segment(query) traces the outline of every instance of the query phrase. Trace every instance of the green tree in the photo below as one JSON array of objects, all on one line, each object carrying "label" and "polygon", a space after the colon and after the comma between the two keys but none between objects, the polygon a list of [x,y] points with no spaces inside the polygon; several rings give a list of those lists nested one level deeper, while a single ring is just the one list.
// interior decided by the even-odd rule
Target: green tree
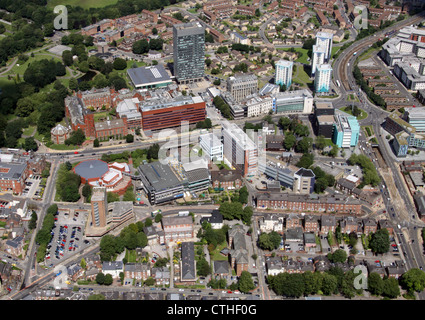
[{"label": "green tree", "polygon": [[326,138],[323,136],[321,135],[316,138],[315,147],[320,150],[323,150],[327,145]]},{"label": "green tree", "polygon": [[69,50],[65,50],[64,52],[63,50],[62,57],[63,63],[67,66],[71,66],[73,63],[73,56],[71,51]]},{"label": "green tree", "polygon": [[337,277],[328,273],[324,273],[323,275],[322,282],[321,291],[322,291],[324,295],[330,295],[336,293],[338,288],[338,284]]},{"label": "green tree", "polygon": [[253,213],[253,208],[250,206],[246,206],[243,210],[241,215],[241,219],[244,224],[249,225],[251,224],[251,221]]},{"label": "green tree", "polygon": [[127,63],[125,59],[120,58],[116,58],[113,63],[113,68],[116,70],[123,70],[127,68]]},{"label": "green tree", "polygon": [[312,147],[313,143],[313,139],[309,137],[304,137],[296,144],[295,151],[301,153],[308,153]]},{"label": "green tree", "polygon": [[100,285],[103,285],[105,282],[105,274],[101,272],[99,272],[96,276],[96,283]]},{"label": "green tree", "polygon": [[132,48],[133,53],[138,54],[143,54],[148,52],[149,50],[149,44],[146,38],[141,40],[135,41]]},{"label": "green tree", "polygon": [[292,132],[287,132],[286,131],[285,136],[283,143],[283,147],[284,146],[286,150],[289,150],[293,148],[296,142],[296,138]]},{"label": "green tree", "polygon": [[384,284],[383,291],[382,295],[389,298],[398,298],[396,297],[400,296],[400,288],[397,279],[393,278],[388,278],[384,280]]},{"label": "green tree", "polygon": [[98,147],[100,146],[100,142],[99,142],[98,138],[96,138],[93,143],[93,147],[97,148]]},{"label": "green tree", "polygon": [[413,291],[419,292],[423,291],[425,287],[425,272],[417,268],[414,268],[409,270],[403,274],[400,280],[400,282],[403,288],[404,288],[410,292],[415,292]]},{"label": "green tree", "polygon": [[384,290],[384,282],[380,275],[379,274],[375,272],[371,272],[368,277],[367,279],[368,283],[368,290],[371,294],[378,295],[382,295],[382,294]]},{"label": "green tree", "polygon": [[196,264],[197,272],[199,276],[203,276],[204,277],[208,276],[211,272],[211,270],[210,266],[204,257],[203,259],[198,260]]},{"label": "green tree", "polygon": [[242,272],[238,280],[238,286],[239,290],[243,293],[247,293],[255,288],[251,274],[247,271],[242,271]]},{"label": "green tree", "polygon": [[27,137],[29,138],[25,138],[24,147],[25,150],[28,151],[36,151],[38,150],[38,146],[36,141],[35,141],[34,137]]},{"label": "green tree", "polygon": [[248,203],[248,198],[249,194],[246,186],[243,186],[239,191],[239,202],[240,202],[244,204]]},{"label": "green tree", "polygon": [[104,278],[104,285],[111,285],[113,283],[113,279],[111,274],[106,274]]},{"label": "green tree", "polygon": [[87,183],[83,186],[82,190],[82,194],[87,200],[91,195],[91,186]]},{"label": "green tree", "polygon": [[306,296],[316,294],[320,291],[322,283],[322,274],[319,272],[315,272],[307,271],[302,274],[304,279],[304,293]]},{"label": "green tree", "polygon": [[338,249],[334,251],[336,252],[330,253],[329,252],[328,257],[330,261],[335,262],[346,262],[347,258],[347,253],[344,251],[346,250]]},{"label": "green tree", "polygon": [[374,253],[380,253],[380,254],[388,252],[390,248],[390,243],[389,234],[388,230],[384,228],[385,229],[380,229],[373,234],[370,243],[369,241],[369,246]]}]

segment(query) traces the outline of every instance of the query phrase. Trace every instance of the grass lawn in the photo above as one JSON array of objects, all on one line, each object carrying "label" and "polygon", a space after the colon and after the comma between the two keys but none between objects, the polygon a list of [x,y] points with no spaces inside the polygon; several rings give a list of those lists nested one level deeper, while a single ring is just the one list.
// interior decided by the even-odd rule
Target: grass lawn
[{"label": "grass lawn", "polygon": [[356,63],[359,61],[362,61],[370,58],[377,54],[380,49],[379,48],[375,48],[371,47],[370,48],[360,55],[357,60]]},{"label": "grass lawn", "polygon": [[97,8],[106,7],[106,6],[115,4],[119,1],[117,0],[49,0],[47,6],[48,8],[52,8],[58,5],[65,5],[75,6],[73,7],[79,6],[85,9],[92,8]]},{"label": "grass lawn", "polygon": [[304,66],[302,65],[296,65],[296,70],[295,73],[294,71],[293,82],[308,86],[308,85],[313,83],[309,76],[304,69]]},{"label": "grass lawn", "polygon": [[103,119],[103,120],[107,118],[109,114],[109,112],[107,111],[103,112],[99,112],[94,114],[94,122],[97,122]]},{"label": "grass lawn", "polygon": [[23,129],[23,135],[27,136],[31,136],[34,132],[35,129],[36,131],[36,126],[30,126],[27,128]]},{"label": "grass lawn", "polygon": [[127,250],[126,248],[126,252],[125,257],[128,263],[129,262],[136,262],[137,260],[137,255],[135,250]]},{"label": "grass lawn", "polygon": [[15,64],[12,68],[12,69],[7,72],[6,75],[13,74],[18,74],[23,75],[28,66],[32,61],[36,61],[44,59],[49,59],[47,60],[53,59],[56,61],[62,62],[62,59],[58,58],[55,58],[49,55],[37,54],[36,53],[34,57],[29,57],[29,58],[25,63],[21,64],[18,67],[18,64]]},{"label": "grass lawn", "polygon": [[[367,118],[368,114],[364,110],[360,109],[361,111],[360,117],[359,115],[357,118],[356,116],[357,120],[362,120],[366,118]],[[351,106],[346,106],[348,107],[341,108],[340,110],[351,115],[352,115]]]},{"label": "grass lawn", "polygon": [[74,150],[79,148],[78,146],[70,145],[69,146],[64,144],[53,144],[48,147],[55,150]]},{"label": "grass lawn", "polygon": [[226,246],[227,248],[227,243],[225,242],[216,247],[216,248],[210,255],[211,260],[214,261],[226,260],[229,258],[219,253],[221,252],[219,251],[223,250]]},{"label": "grass lawn", "polygon": [[[299,62],[304,64],[308,64],[310,63],[307,59],[309,58],[308,53],[308,51],[309,50],[298,47],[296,49],[295,47],[295,52],[299,53],[298,54],[298,58],[294,61],[297,62]],[[279,50],[289,51],[289,49],[285,48],[281,49]]]},{"label": "grass lawn", "polygon": [[374,135],[373,127],[371,125],[369,126],[363,126],[361,127],[364,131],[366,133],[367,137],[372,137],[370,136]]}]

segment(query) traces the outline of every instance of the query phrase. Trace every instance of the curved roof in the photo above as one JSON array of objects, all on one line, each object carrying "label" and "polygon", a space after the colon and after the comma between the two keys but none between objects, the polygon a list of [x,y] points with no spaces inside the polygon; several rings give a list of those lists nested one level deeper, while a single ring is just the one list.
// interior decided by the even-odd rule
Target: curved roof
[{"label": "curved roof", "polygon": [[109,170],[108,165],[106,162],[99,160],[87,160],[79,163],[74,169],[75,173],[82,177],[86,179],[99,178],[103,175]]},{"label": "curved roof", "polygon": [[68,128],[67,128],[60,124],[58,124],[58,125],[51,129],[51,134],[56,135],[64,135],[68,133],[69,132]]}]

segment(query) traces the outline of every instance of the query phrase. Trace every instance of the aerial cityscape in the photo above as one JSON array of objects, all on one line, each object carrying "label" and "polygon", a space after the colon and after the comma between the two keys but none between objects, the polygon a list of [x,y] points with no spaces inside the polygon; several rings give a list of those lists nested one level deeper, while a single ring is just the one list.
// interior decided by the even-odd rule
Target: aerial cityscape
[{"label": "aerial cityscape", "polygon": [[255,314],[255,303],[266,300],[425,300],[425,0],[154,0],[1,0],[0,11],[0,300],[137,300],[173,302],[167,314],[200,316],[205,310],[179,307],[178,301],[240,301],[239,309],[210,308],[211,314]]}]

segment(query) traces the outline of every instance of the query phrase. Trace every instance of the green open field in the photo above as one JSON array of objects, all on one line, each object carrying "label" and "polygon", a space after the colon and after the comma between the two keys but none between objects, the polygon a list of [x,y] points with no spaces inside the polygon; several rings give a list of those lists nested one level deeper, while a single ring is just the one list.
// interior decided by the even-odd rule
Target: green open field
[{"label": "green open field", "polygon": [[110,5],[116,4],[119,0],[49,0],[48,3],[47,7],[52,8],[58,5],[62,5],[79,6],[85,9],[94,8],[99,8],[104,7]]},{"label": "green open field", "polygon": [[[310,64],[310,63],[307,59],[309,58],[308,53],[308,51],[309,50],[298,47],[293,49],[298,53],[298,57],[295,61],[295,62],[299,62],[305,64]],[[279,50],[289,51],[289,49],[287,48],[279,48]]]},{"label": "green open field", "polygon": [[296,67],[296,71],[293,72],[293,82],[301,84],[304,88],[305,85],[306,87],[311,84],[313,83],[306,71],[304,70],[304,66],[302,65],[297,65]]},{"label": "green open field", "polygon": [[[5,75],[9,75],[18,74],[23,75],[28,66],[31,62],[45,59],[50,60],[52,59],[58,62],[63,62],[61,61],[63,60],[58,57],[53,57],[52,55],[42,54],[35,54],[35,56],[33,57],[29,57],[29,58],[25,63],[21,64],[16,63],[9,71],[5,73]],[[68,71],[66,76],[69,76]]]},{"label": "green open field", "polygon": [[[366,118],[367,118],[368,115],[367,112],[361,109],[360,108],[361,112],[360,116],[357,117],[357,120],[362,120]],[[348,114],[352,115],[351,106],[346,106],[348,107],[341,108],[340,110]]]}]

